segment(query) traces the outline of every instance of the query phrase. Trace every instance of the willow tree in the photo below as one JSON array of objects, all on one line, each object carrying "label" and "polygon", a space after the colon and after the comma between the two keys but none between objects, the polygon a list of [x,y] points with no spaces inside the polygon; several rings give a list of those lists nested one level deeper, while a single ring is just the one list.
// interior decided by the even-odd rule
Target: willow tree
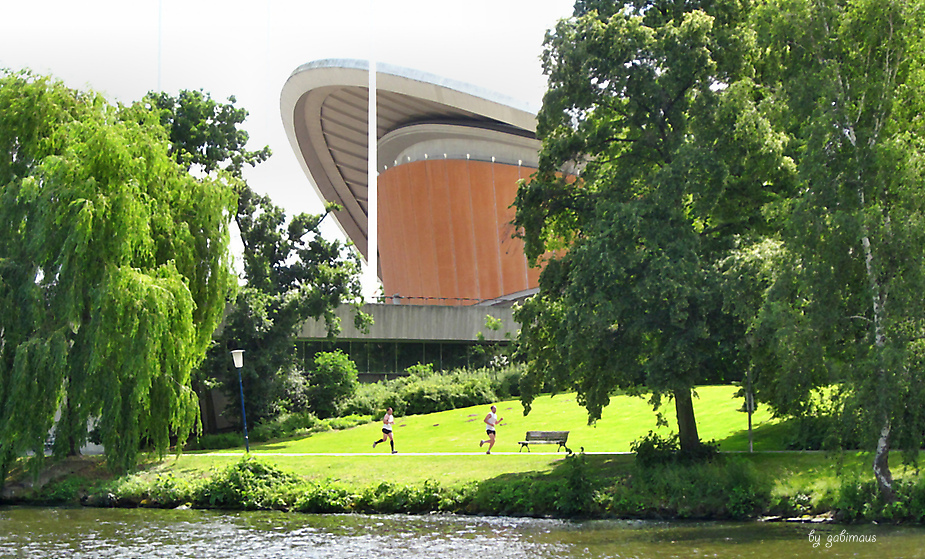
[{"label": "willow tree", "polygon": [[854,418],[866,447],[874,449],[873,472],[882,496],[892,499],[893,487],[888,458],[891,447],[920,448],[925,429],[925,304],[925,131],[925,47],[922,24],[925,19],[925,3],[920,0],[843,0],[831,2],[789,0],[768,2],[755,12],[755,26],[764,54],[758,77],[779,105],[777,125],[788,134],[799,174],[799,188],[792,201],[783,238],[787,258],[755,330],[769,366],[759,386],[767,400],[786,413],[814,413],[812,394],[817,387],[836,385],[837,405],[845,418]]},{"label": "willow tree", "polygon": [[194,179],[169,156],[166,134],[152,113],[140,107],[114,106],[97,94],[71,90],[53,79],[22,73],[0,77],[0,270],[0,470],[4,473],[14,459],[30,449],[40,458],[50,430],[54,427],[56,456],[76,452],[88,439],[90,429],[97,429],[110,466],[118,471],[133,467],[143,441],[163,454],[174,436],[182,443],[199,422],[198,403],[190,384],[190,373],[201,360],[223,310],[226,293],[234,284],[228,261],[228,221],[235,201],[232,191],[219,181]]},{"label": "willow tree", "polygon": [[[332,339],[341,327],[335,311],[341,304],[353,306],[355,326],[365,328],[370,318],[360,310],[362,303],[359,256],[351,247],[337,240],[324,239],[320,231],[322,220],[337,206],[329,205],[321,215],[298,214],[288,219],[283,209],[275,205],[269,197],[253,192],[243,176],[244,165],[255,166],[270,157],[269,147],[253,151],[246,149],[249,137],[243,126],[248,114],[246,110],[235,106],[235,97],[217,103],[208,93],[183,90],[176,96],[151,91],[141,102],[156,113],[167,131],[171,146],[170,152],[177,162],[194,173],[213,175],[224,174],[232,178],[238,202],[234,218],[243,246],[242,260],[245,283],[229,301],[222,326],[214,335],[213,342],[199,371],[201,386],[218,378],[229,398],[228,415],[240,414],[238,376],[231,368],[230,349],[254,350],[243,372],[243,388],[249,419],[259,422],[282,411],[302,411],[307,403],[307,383],[302,362],[293,347],[297,331],[306,320],[323,318]],[[205,398],[204,405],[211,406],[211,398]]]},{"label": "willow tree", "polygon": [[726,377],[743,374],[740,350],[745,324],[723,308],[719,262],[736,247],[769,229],[765,207],[788,187],[791,167],[782,153],[781,136],[773,132],[762,110],[762,91],[749,80],[753,38],[744,25],[749,8],[746,1],[587,1],[577,2],[574,17],[563,21],[548,35],[542,62],[550,81],[536,129],[543,142],[538,173],[518,191],[516,221],[523,231],[530,260],[547,260],[538,295],[524,304],[517,315],[522,325],[520,343],[530,362],[524,394],[527,407],[542,383],[557,389],[575,389],[591,420],[599,418],[614,389],[651,393],[656,409],[665,396],[674,400],[682,451],[695,450],[699,445],[691,389],[722,370]]}]

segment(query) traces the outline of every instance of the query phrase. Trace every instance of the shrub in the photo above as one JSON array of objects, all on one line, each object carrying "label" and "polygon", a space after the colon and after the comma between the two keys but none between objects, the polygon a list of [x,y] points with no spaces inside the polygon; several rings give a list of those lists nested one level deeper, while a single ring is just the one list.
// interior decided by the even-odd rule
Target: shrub
[{"label": "shrub", "polygon": [[328,418],[336,415],[338,410],[338,404],[354,394],[358,384],[358,374],[355,364],[340,349],[333,352],[319,352],[315,357],[315,369],[310,373],[309,388],[309,408],[320,418]]},{"label": "shrub", "polygon": [[327,419],[320,422],[321,425],[333,430],[339,430],[348,429],[359,425],[363,425],[373,421],[373,416],[369,415],[351,415],[347,416]]},{"label": "shrub", "polygon": [[190,503],[194,500],[199,488],[189,480],[178,479],[171,473],[156,476],[149,486],[143,498],[140,502],[142,506],[166,508],[174,508],[183,504]]},{"label": "shrub", "polygon": [[73,477],[67,477],[49,482],[36,492],[35,501],[48,504],[71,503],[77,502],[80,489],[87,485],[87,480],[78,476]]},{"label": "shrub", "polygon": [[195,450],[211,450],[233,448],[244,445],[243,432],[230,432],[228,433],[208,434],[202,435],[197,439],[189,443],[189,448]]},{"label": "shrub", "polygon": [[799,417],[788,421],[790,439],[785,443],[788,450],[814,450],[857,449],[862,448],[862,437],[854,422],[845,420],[845,416],[827,415]]},{"label": "shrub", "polygon": [[251,457],[246,457],[240,461],[216,473],[204,483],[194,500],[197,505],[209,507],[252,510],[286,508],[288,504],[282,498],[287,487],[299,483],[299,479],[294,475],[285,473],[273,466]]},{"label": "shrub", "polygon": [[360,384],[354,395],[343,402],[340,408],[341,413],[349,415],[378,415],[390,405],[397,415],[403,415],[407,406],[401,398],[394,390],[395,382],[375,382],[377,383]]},{"label": "shrub", "polygon": [[497,373],[498,382],[498,386],[496,390],[498,400],[504,400],[512,398],[516,398],[521,396],[520,382],[523,375],[523,368],[516,366],[512,366],[503,369]]},{"label": "shrub", "polygon": [[347,489],[339,485],[325,481],[323,482],[312,482],[302,489],[294,504],[294,510],[307,513],[343,513],[352,511],[355,496]]},{"label": "shrub", "polygon": [[297,413],[283,413],[273,418],[267,419],[254,426],[249,435],[251,441],[256,442],[264,442],[302,432],[307,433],[318,425],[319,421],[314,414],[307,412],[299,412]]},{"label": "shrub", "polygon": [[752,517],[767,509],[770,500],[771,484],[767,477],[760,474],[749,461],[738,459],[691,463],[671,462],[643,467],[637,463],[636,473],[630,477],[605,491],[599,500],[606,511],[619,517],[639,517],[660,518],[664,517],[695,518],[741,519]]},{"label": "shrub", "polygon": [[894,481],[894,500],[888,503],[883,499],[874,480],[866,480],[862,481],[854,479],[843,480],[836,503],[836,518],[844,522],[867,521],[887,521],[891,522],[910,521],[921,523],[925,520],[925,480],[918,476],[908,479]]},{"label": "shrub", "polygon": [[392,407],[397,416],[413,413],[428,413],[485,404],[520,394],[519,387],[523,366],[509,366],[500,370],[486,368],[477,370],[459,369],[448,372],[435,372],[429,364],[409,367],[407,376],[389,381],[360,385],[355,394],[340,405],[340,412],[348,414],[379,415],[388,407]]},{"label": "shrub", "polygon": [[643,467],[665,464],[673,461],[680,448],[678,440],[678,436],[674,434],[667,438],[663,437],[651,431],[641,439],[632,442],[630,448],[636,455],[636,465]]},{"label": "shrub", "polygon": [[562,466],[564,482],[555,505],[561,514],[566,517],[585,516],[591,513],[594,505],[594,487],[590,479],[586,458],[583,452],[567,456]]},{"label": "shrub", "polygon": [[669,437],[663,437],[651,431],[646,436],[631,443],[631,449],[636,455],[636,462],[639,466],[644,467],[674,463],[692,463],[709,461],[719,456],[719,449],[717,444],[713,441],[701,443],[695,450],[681,451],[677,434],[673,434]]},{"label": "shrub", "polygon": [[440,510],[441,505],[447,506],[446,490],[433,480],[425,480],[421,485],[401,485],[388,482],[383,482],[365,489],[357,498],[355,505],[357,511],[385,513],[422,513]]}]

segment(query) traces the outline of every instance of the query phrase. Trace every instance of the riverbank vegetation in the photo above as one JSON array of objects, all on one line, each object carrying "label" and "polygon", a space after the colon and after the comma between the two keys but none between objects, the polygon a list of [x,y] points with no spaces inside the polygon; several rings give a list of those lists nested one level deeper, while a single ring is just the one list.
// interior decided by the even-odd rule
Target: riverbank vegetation
[{"label": "riverbank vegetation", "polygon": [[[722,453],[707,462],[669,463],[644,467],[631,455],[595,455],[475,456],[301,457],[299,469],[276,457],[240,456],[203,470],[187,460],[183,467],[167,468],[154,465],[135,474],[107,480],[72,475],[49,483],[19,502],[34,504],[82,504],[87,506],[172,508],[183,507],[246,510],[276,510],[311,513],[443,513],[571,518],[704,519],[754,519],[851,522],[878,521],[922,523],[925,519],[925,484],[913,469],[898,468],[897,497],[892,503],[882,500],[873,481],[863,479],[872,457],[869,453],[761,453],[747,454]],[[328,477],[298,474],[321,464]],[[389,471],[404,471],[401,481],[390,478]],[[455,474],[460,468],[468,471],[463,477]]]},{"label": "riverbank vegetation", "polygon": [[[734,386],[698,387],[696,404],[705,435],[715,439],[718,451],[687,461],[675,452],[676,440],[665,427],[658,428],[644,399],[617,396],[597,425],[588,427],[584,410],[570,393],[536,400],[534,412],[524,418],[516,400],[497,402],[505,421],[499,428],[499,442],[492,456],[481,454],[477,444],[482,407],[397,417],[395,435],[400,454],[379,454],[369,448],[379,428],[376,422],[253,445],[249,457],[239,447],[232,452],[191,452],[162,461],[153,459],[131,475],[112,478],[93,456],[60,465],[64,474],[7,495],[5,501],[36,504],[80,503],[93,506],[188,507],[319,512],[441,513],[569,517],[749,519],[763,517],[815,520],[921,522],[925,519],[925,488],[914,466],[897,468],[897,499],[889,504],[882,501],[868,473],[873,455],[863,452],[781,451],[800,431],[795,423],[774,421],[765,414],[756,415],[754,441],[757,452],[748,454],[744,420]],[[522,431],[532,427],[569,429],[574,456],[548,449],[516,452]],[[20,471],[20,481],[32,478]]]}]

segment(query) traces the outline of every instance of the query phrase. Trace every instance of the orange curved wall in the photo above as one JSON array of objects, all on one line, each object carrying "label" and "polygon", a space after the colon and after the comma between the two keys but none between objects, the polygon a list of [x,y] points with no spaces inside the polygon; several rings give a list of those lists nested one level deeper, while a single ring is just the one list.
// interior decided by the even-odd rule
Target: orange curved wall
[{"label": "orange curved wall", "polygon": [[399,165],[378,175],[379,231],[379,258],[385,297],[400,295],[403,302],[415,304],[471,304],[537,287],[539,270],[528,267],[521,240],[512,238],[514,209],[510,207],[515,198],[518,179],[530,177],[534,169],[497,163],[461,160],[426,160]]}]

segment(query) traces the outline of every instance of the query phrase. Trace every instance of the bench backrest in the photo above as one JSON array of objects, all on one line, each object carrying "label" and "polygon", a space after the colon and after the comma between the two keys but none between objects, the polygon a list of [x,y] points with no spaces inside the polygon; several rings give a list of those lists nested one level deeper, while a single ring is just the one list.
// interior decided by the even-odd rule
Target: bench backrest
[{"label": "bench backrest", "polygon": [[567,441],[569,431],[527,431],[525,439],[527,441],[560,441],[564,442]]}]

